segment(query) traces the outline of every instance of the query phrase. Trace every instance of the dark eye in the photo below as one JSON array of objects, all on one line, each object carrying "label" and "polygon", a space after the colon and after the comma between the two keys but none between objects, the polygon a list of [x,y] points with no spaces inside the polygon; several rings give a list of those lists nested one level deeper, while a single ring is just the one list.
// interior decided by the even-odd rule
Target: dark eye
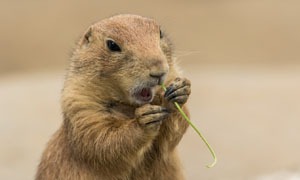
[{"label": "dark eye", "polygon": [[107,40],[106,43],[109,50],[113,52],[121,52],[121,49],[118,44],[117,44],[112,40]]},{"label": "dark eye", "polygon": [[163,37],[163,34],[161,30],[160,31],[160,39],[164,38]]}]

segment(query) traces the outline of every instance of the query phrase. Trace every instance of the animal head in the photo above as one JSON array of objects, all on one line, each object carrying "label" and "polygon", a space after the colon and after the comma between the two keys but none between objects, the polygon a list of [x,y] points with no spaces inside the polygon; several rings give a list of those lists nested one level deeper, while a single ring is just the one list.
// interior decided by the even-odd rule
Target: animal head
[{"label": "animal head", "polygon": [[147,18],[135,15],[117,15],[101,21],[90,26],[80,39],[72,58],[70,70],[74,74],[88,78],[85,80],[92,84],[95,91],[103,85],[110,89],[109,93],[117,100],[136,105],[141,105],[152,101],[158,85],[162,84],[167,77],[172,60],[172,52],[170,42],[161,30],[159,25],[152,19]]}]

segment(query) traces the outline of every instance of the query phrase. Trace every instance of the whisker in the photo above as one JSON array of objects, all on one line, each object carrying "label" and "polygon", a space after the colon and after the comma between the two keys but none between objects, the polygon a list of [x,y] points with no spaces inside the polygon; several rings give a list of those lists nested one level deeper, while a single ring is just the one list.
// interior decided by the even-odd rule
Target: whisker
[{"label": "whisker", "polygon": [[181,57],[192,55],[196,54],[200,54],[204,52],[202,51],[175,51],[176,58],[177,56],[178,58]]}]

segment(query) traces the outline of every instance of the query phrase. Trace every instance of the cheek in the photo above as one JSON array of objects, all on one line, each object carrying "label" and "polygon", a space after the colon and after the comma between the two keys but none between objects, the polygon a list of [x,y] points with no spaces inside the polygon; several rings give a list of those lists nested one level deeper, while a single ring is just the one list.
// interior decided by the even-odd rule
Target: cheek
[{"label": "cheek", "polygon": [[100,67],[100,73],[102,77],[112,77],[117,74],[118,74],[121,69],[122,69],[122,65],[117,61],[111,58],[106,58],[104,59],[100,58],[102,59],[98,60],[98,64],[101,64],[99,65]]},{"label": "cheek", "polygon": [[145,79],[143,74],[140,72],[144,72],[137,69],[136,66],[130,66],[130,68],[127,68],[127,67],[123,69],[123,68],[117,73],[116,74],[115,78],[118,82],[120,87],[124,90],[126,94],[129,93],[135,88],[141,84],[144,80]]},{"label": "cheek", "polygon": [[166,42],[162,42],[161,44],[161,48],[163,52],[167,58],[167,59],[171,59],[172,55],[172,50],[171,46],[172,46],[170,43]]},{"label": "cheek", "polygon": [[120,71],[125,77],[132,79],[138,79],[139,77],[143,77],[143,75],[145,72],[145,70],[144,65],[140,64],[140,65],[137,63],[130,62],[122,64],[122,68],[121,66]]}]

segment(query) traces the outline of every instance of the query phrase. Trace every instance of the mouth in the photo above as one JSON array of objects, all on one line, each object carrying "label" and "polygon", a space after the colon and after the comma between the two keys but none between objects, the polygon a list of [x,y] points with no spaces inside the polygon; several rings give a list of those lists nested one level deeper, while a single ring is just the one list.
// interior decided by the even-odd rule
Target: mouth
[{"label": "mouth", "polygon": [[139,88],[139,89],[135,91],[134,96],[135,99],[137,100],[138,104],[144,104],[149,103],[153,100],[154,94],[154,87],[150,88],[152,87],[142,87],[144,88]]}]

